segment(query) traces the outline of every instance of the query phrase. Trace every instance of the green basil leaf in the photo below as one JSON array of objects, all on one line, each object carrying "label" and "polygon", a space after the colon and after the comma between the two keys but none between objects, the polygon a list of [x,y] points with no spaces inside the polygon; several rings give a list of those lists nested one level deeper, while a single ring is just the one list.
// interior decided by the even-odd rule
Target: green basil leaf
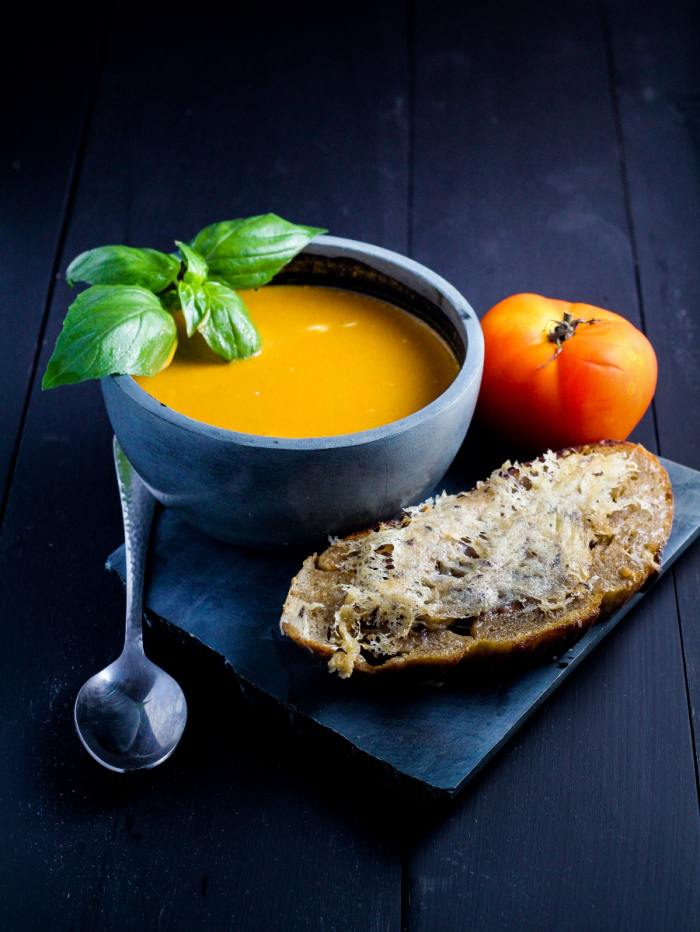
[{"label": "green basil leaf", "polygon": [[191,244],[209,265],[209,277],[234,289],[256,288],[265,284],[318,234],[326,232],[324,229],[295,225],[273,214],[258,216],[213,224],[200,232]]},{"label": "green basil leaf", "polygon": [[199,325],[198,329],[212,350],[227,361],[249,357],[261,348],[261,337],[252,322],[244,302],[236,292],[217,282],[208,282],[202,287],[207,297],[208,313]]},{"label": "green basil leaf", "polygon": [[112,374],[124,374],[153,375],[168,365],[177,346],[177,329],[174,319],[151,292],[141,287],[101,285],[86,289],[70,307],[42,383],[44,389]]},{"label": "green basil leaf", "polygon": [[184,281],[195,285],[200,285],[206,280],[208,273],[208,269],[207,264],[201,255],[188,245],[177,240],[176,243],[180,250],[187,268],[183,278]]},{"label": "green basil leaf", "polygon": [[150,249],[141,249],[124,246],[104,246],[82,253],[70,263],[65,276],[71,286],[77,281],[82,281],[94,285],[130,285],[142,287],[156,293],[164,289],[176,279],[180,270],[180,262],[176,257]]},{"label": "green basil leaf", "polygon": [[202,321],[208,311],[207,295],[202,286],[180,281],[178,285],[179,298],[186,324],[187,336],[191,337]]}]

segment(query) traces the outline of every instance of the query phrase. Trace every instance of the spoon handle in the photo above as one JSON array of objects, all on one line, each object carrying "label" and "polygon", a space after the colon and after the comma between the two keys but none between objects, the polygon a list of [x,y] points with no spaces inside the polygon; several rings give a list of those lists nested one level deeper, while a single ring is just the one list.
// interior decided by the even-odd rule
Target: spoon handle
[{"label": "spoon handle", "polygon": [[126,574],[127,601],[126,618],[125,651],[132,649],[143,652],[142,628],[143,592],[149,536],[156,500],[128,461],[115,435],[113,442],[114,457],[120,495],[125,536]]}]

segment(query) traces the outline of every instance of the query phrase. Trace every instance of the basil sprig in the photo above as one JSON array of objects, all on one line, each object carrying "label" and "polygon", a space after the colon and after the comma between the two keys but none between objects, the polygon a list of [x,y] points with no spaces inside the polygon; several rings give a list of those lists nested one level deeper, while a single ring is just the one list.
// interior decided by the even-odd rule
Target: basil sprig
[{"label": "basil sprig", "polygon": [[123,246],[104,246],[80,254],[68,267],[66,277],[71,287],[77,280],[93,286],[82,292],[70,307],[41,385],[45,389],[112,374],[154,375],[169,364],[177,348],[177,328],[172,312],[182,310],[188,338],[198,331],[213,351],[228,361],[245,358],[261,350],[261,338],[237,290],[260,287],[270,281],[312,238],[326,230],[293,224],[272,214],[214,224],[201,231],[189,244],[177,241],[179,255]]}]

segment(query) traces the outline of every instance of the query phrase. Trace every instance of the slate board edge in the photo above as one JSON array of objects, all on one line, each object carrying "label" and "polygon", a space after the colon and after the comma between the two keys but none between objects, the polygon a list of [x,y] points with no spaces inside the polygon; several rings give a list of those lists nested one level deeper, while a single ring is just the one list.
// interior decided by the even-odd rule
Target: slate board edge
[{"label": "slate board edge", "polygon": [[[453,799],[457,791],[434,785],[405,772],[360,748],[330,726],[319,723],[295,706],[270,695],[250,681],[221,654],[195,636],[150,609],[145,607],[144,614],[148,626],[164,636],[168,643],[206,660],[207,664],[236,686],[243,701],[253,707],[264,712],[280,725],[298,733],[310,741],[317,738],[328,743],[329,738],[337,757],[371,769],[381,780],[385,791],[395,791],[408,798],[434,804],[446,803]],[[112,562],[113,557],[123,549],[123,544],[108,559],[104,567],[116,576],[125,588],[125,581]]]},{"label": "slate board edge", "polygon": [[[540,695],[528,708],[505,734],[493,746],[467,774],[451,792],[451,798],[456,797],[476,775],[502,748],[549,697],[592,651],[600,642],[644,596],[646,592],[636,593],[627,603],[605,622],[590,630],[590,639],[578,655],[572,659],[558,677],[545,688]],[[659,573],[658,579],[673,561]],[[683,551],[679,550],[674,556],[674,560]],[[699,526],[695,538],[700,534]]]},{"label": "slate board edge", "polygon": [[[249,680],[222,655],[195,636],[148,608],[143,612],[150,626],[161,630],[171,643],[175,642],[185,649],[193,650],[219,669],[236,684],[242,697],[253,706],[263,709],[279,722],[291,727],[298,732],[310,736],[316,735],[327,741],[330,736],[338,755],[368,765],[382,776],[385,787],[397,789],[403,794],[433,802],[447,802],[453,800],[481,770],[503,747],[542,704],[562,683],[579,664],[644,596],[700,535],[699,524],[674,551],[672,555],[662,566],[651,584],[633,597],[607,620],[591,629],[583,640],[571,649],[579,651],[557,677],[541,693],[513,725],[465,775],[455,786],[441,786],[410,774],[362,749],[331,726],[319,723],[298,707],[271,696]],[[664,467],[680,468],[688,475],[694,475],[700,485],[700,472],[659,456]],[[123,549],[123,545],[110,555],[104,566],[113,573],[125,584],[114,562]]]},{"label": "slate board edge", "polygon": [[[491,749],[465,776],[449,794],[451,798],[456,797],[477,774],[500,750],[531,716],[603,639],[656,584],[683,554],[700,536],[700,524],[694,530],[674,551],[670,559],[662,565],[657,576],[608,619],[590,630],[584,646],[561,673],[528,708],[525,712]],[[700,483],[700,472],[661,457],[658,458],[667,470],[669,466],[676,469],[680,466],[687,473],[693,473]]]}]

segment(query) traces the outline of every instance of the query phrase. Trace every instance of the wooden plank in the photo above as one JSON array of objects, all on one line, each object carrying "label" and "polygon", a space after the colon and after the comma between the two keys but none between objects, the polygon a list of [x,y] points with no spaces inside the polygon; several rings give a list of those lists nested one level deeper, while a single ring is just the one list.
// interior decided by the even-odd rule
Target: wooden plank
[{"label": "wooden plank", "polygon": [[[126,778],[104,772],[81,750],[71,721],[72,702],[81,683],[118,652],[124,600],[119,583],[102,569],[105,557],[122,539],[110,448],[110,433],[96,383],[32,395],[0,546],[0,610],[6,644],[0,659],[0,731],[5,761],[0,797],[1,851],[0,910],[2,928],[277,929],[339,928],[398,930],[400,922],[400,855],[359,811],[363,790],[350,781],[319,783],[323,760],[297,761],[295,741],[285,743],[266,723],[250,722],[233,696],[221,701],[205,673],[179,668],[192,710],[188,732],[172,760],[153,772]],[[325,3],[282,12],[241,12],[232,27],[212,16],[200,20],[138,8],[138,31],[130,8],[122,8],[110,46],[61,267],[80,250],[110,241],[168,248],[212,220],[267,211],[403,250],[406,243],[406,27],[402,5],[360,3],[342,25],[329,21]],[[58,283],[39,366],[44,367],[65,313],[70,293]]]},{"label": "wooden plank", "polygon": [[[700,63],[697,38],[700,30],[700,11],[696,3],[679,0],[671,4],[610,2],[610,36],[630,192],[630,207],[640,270],[639,281],[648,332],[661,361],[656,405],[660,443],[665,455],[676,456],[689,466],[700,464],[700,278],[697,261],[700,254],[700,101]],[[697,597],[700,581],[700,554],[694,553],[679,566],[675,574],[696,748],[700,737],[700,631],[697,624]]]},{"label": "wooden plank", "polygon": [[[550,930],[693,928],[698,924],[699,839],[694,767],[673,585],[668,578],[609,638],[491,765],[445,820],[422,834],[408,863],[406,908],[409,929]],[[619,160],[603,30],[596,7],[585,3],[529,5],[504,2],[467,8],[458,3],[419,4],[416,23],[416,128],[413,236],[416,257],[446,274],[482,313],[506,295],[522,291],[599,304],[641,323]],[[654,424],[648,416],[634,436],[655,449]]]},{"label": "wooden plank", "polygon": [[37,24],[36,12],[15,11],[17,35],[31,35],[31,42],[7,41],[0,64],[2,86],[12,91],[4,95],[0,187],[3,203],[0,237],[0,324],[3,336],[0,350],[0,521],[23,415],[54,280],[56,252],[62,235],[82,134],[88,114],[89,101],[104,25],[102,14],[69,24],[63,11],[50,8]]}]

